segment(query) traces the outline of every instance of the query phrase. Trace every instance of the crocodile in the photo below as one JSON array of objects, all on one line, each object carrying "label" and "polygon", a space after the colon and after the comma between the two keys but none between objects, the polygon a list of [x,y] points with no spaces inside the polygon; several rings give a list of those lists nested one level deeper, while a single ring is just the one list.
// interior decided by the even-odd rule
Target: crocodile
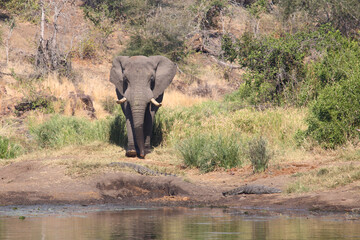
[{"label": "crocodile", "polygon": [[241,186],[232,190],[223,192],[223,196],[235,195],[242,194],[266,194],[281,193],[281,190],[276,188],[266,186],[262,185],[244,185],[242,186]]},{"label": "crocodile", "polygon": [[127,167],[128,168],[133,169],[137,172],[142,175],[163,176],[171,176],[176,177],[176,175],[167,173],[164,173],[152,170],[144,166],[132,163],[126,162],[113,162],[108,165],[109,166],[118,166],[123,168]]}]

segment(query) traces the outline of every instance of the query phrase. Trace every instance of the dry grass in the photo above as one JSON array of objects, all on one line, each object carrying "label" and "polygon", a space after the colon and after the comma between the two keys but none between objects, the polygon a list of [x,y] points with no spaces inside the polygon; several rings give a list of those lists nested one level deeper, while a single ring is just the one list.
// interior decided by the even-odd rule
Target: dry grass
[{"label": "dry grass", "polygon": [[125,156],[125,151],[121,147],[103,142],[94,142],[89,144],[81,146],[67,146],[61,149],[54,150],[45,149],[36,151],[8,161],[8,162],[29,161],[34,160],[41,161],[45,164],[53,164],[66,166],[68,174],[75,177],[80,176],[82,177],[91,175],[103,171],[109,163],[118,161]]},{"label": "dry grass", "polygon": [[288,185],[287,190],[288,193],[299,192],[306,192],[320,190],[331,189],[347,185],[359,180],[360,180],[360,165],[351,163],[349,164],[342,164],[342,166],[332,166],[319,168],[310,172],[294,174],[293,177],[296,179],[295,182]]},{"label": "dry grass", "polygon": [[166,91],[164,95],[163,104],[164,107],[174,108],[179,106],[188,107],[195,105],[208,100],[208,99],[203,97],[193,96],[186,95],[178,91],[172,90],[168,90],[170,91]]},{"label": "dry grass", "polygon": [[112,144],[101,142],[94,142],[89,144],[78,146],[67,146],[63,148],[50,150],[48,149],[41,150],[24,155],[15,159],[8,160],[7,163],[21,161],[29,161],[34,160],[41,161],[45,164],[52,164],[65,166],[67,170],[67,174],[73,177],[84,177],[103,172],[118,171],[134,171],[129,169],[107,166],[113,162],[130,162],[145,166],[156,171],[170,173],[180,175],[185,175],[177,166],[181,164],[181,160],[175,157],[175,154],[168,154],[174,151],[170,149],[165,150],[160,148],[147,156],[145,160],[136,158],[125,158],[125,150],[122,148]]}]

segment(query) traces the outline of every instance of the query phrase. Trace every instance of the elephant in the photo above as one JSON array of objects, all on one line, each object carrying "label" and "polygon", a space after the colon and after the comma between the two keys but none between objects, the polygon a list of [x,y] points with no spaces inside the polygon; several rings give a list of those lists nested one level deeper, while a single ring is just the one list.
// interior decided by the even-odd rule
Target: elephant
[{"label": "elephant", "polygon": [[162,105],[163,96],[165,90],[173,80],[177,70],[177,65],[164,56],[118,56],[114,58],[110,74],[110,82],[114,84],[116,88],[117,99],[117,103],[121,105],[122,110],[126,118],[126,125],[128,140],[126,152],[126,157],[136,157],[145,158],[145,155],[151,151],[151,137],[155,114]]}]

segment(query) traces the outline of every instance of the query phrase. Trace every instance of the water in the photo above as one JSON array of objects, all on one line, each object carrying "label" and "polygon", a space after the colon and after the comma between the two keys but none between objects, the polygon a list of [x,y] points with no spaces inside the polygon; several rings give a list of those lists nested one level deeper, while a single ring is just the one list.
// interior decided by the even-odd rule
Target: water
[{"label": "water", "polygon": [[[331,216],[317,217],[309,215],[304,217],[291,217],[282,215],[268,216],[262,216],[258,214],[250,216],[242,211],[232,209],[182,208],[134,209],[111,206],[94,206],[90,207],[72,206],[60,206],[56,207],[46,206],[28,207],[0,207],[0,239],[260,239],[360,239],[360,223],[358,215],[353,215],[351,220]],[[21,220],[22,216],[26,218]]]}]

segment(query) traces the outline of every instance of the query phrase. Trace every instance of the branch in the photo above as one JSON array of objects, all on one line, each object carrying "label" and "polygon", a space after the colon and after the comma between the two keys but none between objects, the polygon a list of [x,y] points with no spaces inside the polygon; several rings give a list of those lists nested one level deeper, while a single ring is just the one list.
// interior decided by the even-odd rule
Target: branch
[{"label": "branch", "polygon": [[0,72],[0,75],[12,76],[13,74],[12,73],[8,73]]},{"label": "branch", "polygon": [[230,68],[233,69],[238,69],[242,68],[241,66],[237,65],[229,64],[223,61],[222,61],[211,55],[211,58],[215,60],[218,64],[224,67]]}]

